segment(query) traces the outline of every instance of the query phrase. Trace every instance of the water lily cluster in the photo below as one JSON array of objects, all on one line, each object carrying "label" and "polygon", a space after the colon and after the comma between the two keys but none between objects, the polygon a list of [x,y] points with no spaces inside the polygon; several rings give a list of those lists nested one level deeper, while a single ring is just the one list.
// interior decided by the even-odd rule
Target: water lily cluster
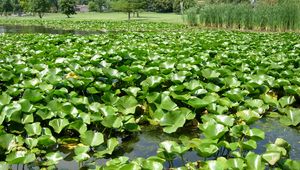
[{"label": "water lily cluster", "polygon": [[[162,169],[170,167],[176,169],[209,169],[213,170],[238,169],[273,169],[296,170],[300,167],[300,161],[290,159],[291,146],[284,139],[278,138],[265,146],[265,152],[261,154],[255,153],[257,142],[265,138],[265,132],[250,125],[265,116],[273,117],[285,125],[299,129],[300,119],[300,67],[300,35],[291,33],[281,34],[270,34],[196,30],[190,31],[164,32],[124,32],[82,36],[78,35],[16,34],[0,34],[0,170],[8,169],[15,164],[24,164],[28,167],[38,167],[46,169],[57,169],[56,165],[64,158],[57,148],[66,147],[74,153],[72,159],[80,163],[82,167],[89,169]],[[196,130],[201,136],[197,138],[182,136],[176,141],[169,140],[161,142],[157,154],[146,158],[136,158],[131,160],[127,157],[115,154],[120,148],[121,138],[140,132],[147,125],[155,126],[162,133],[176,133],[182,128],[190,128]],[[185,152],[195,152],[201,159],[195,162],[187,162],[184,157]],[[183,163],[181,167],[174,167],[173,160],[181,157]],[[107,160],[102,165],[96,160]]]}]

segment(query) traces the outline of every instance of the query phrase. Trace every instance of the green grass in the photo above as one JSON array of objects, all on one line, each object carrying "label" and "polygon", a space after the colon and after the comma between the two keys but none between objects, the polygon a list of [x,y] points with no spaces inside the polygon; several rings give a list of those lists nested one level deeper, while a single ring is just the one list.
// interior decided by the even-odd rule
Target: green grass
[{"label": "green grass", "polygon": [[[72,15],[68,20],[78,21],[85,20],[94,20],[113,21],[123,21],[127,20],[127,14],[125,13],[116,12],[110,13],[102,13],[89,12],[85,13],[79,13],[75,15]],[[182,16],[177,14],[171,13],[161,13],[141,12],[139,18],[133,17],[132,20],[136,20],[146,22],[157,22],[176,23],[183,23],[183,21]],[[66,15],[59,13],[48,13],[41,19],[46,20],[63,20],[67,19]],[[23,16],[25,17],[11,16],[6,17],[4,16],[0,16],[0,19],[19,20],[26,20],[39,19],[37,15],[35,16]]]}]

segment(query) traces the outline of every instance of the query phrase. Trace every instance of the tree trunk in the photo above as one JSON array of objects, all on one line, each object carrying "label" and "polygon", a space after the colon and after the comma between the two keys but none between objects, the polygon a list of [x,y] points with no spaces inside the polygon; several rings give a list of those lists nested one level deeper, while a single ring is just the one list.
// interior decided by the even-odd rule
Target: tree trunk
[{"label": "tree trunk", "polygon": [[40,19],[43,17],[42,13],[40,12],[39,11],[38,15]]},{"label": "tree trunk", "polygon": [[128,20],[132,19],[131,18],[131,12],[128,12]]},{"label": "tree trunk", "polygon": [[139,18],[140,17],[139,12],[140,11],[135,12],[137,13],[137,18]]}]

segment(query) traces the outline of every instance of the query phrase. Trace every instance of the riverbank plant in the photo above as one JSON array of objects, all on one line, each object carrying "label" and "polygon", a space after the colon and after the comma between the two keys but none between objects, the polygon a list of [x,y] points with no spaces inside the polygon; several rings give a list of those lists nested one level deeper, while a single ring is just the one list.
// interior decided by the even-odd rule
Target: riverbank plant
[{"label": "riverbank plant", "polygon": [[259,30],[278,31],[299,30],[300,26],[300,6],[298,1],[290,0],[291,1],[280,1],[274,4],[259,2],[257,4],[253,5],[246,3],[223,3],[207,4],[200,8],[197,14],[187,10],[187,20],[190,24],[192,21],[192,14],[194,18],[199,17],[199,25],[207,27],[228,28],[240,29],[247,30]]}]

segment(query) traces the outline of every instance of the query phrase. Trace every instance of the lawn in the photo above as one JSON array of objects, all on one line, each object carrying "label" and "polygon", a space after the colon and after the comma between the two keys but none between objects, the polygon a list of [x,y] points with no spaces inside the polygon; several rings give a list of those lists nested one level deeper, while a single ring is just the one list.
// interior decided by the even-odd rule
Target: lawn
[{"label": "lawn", "polygon": [[[86,13],[79,13],[75,15],[73,15],[68,19],[65,14],[57,13],[47,13],[43,18],[43,20],[64,20],[66,19],[74,21],[85,20],[93,20],[114,21],[123,21],[127,20],[127,14],[125,13],[116,12],[110,13],[104,13],[88,12]],[[158,13],[148,12],[144,12],[142,13],[141,13],[139,18],[133,17],[132,20],[142,21],[147,22],[158,22],[177,23],[183,23],[183,21],[182,16],[174,13]],[[0,16],[0,19],[19,20],[26,20],[39,19],[37,15],[35,16],[25,16],[23,17],[11,16],[5,17],[7,16]]]}]

